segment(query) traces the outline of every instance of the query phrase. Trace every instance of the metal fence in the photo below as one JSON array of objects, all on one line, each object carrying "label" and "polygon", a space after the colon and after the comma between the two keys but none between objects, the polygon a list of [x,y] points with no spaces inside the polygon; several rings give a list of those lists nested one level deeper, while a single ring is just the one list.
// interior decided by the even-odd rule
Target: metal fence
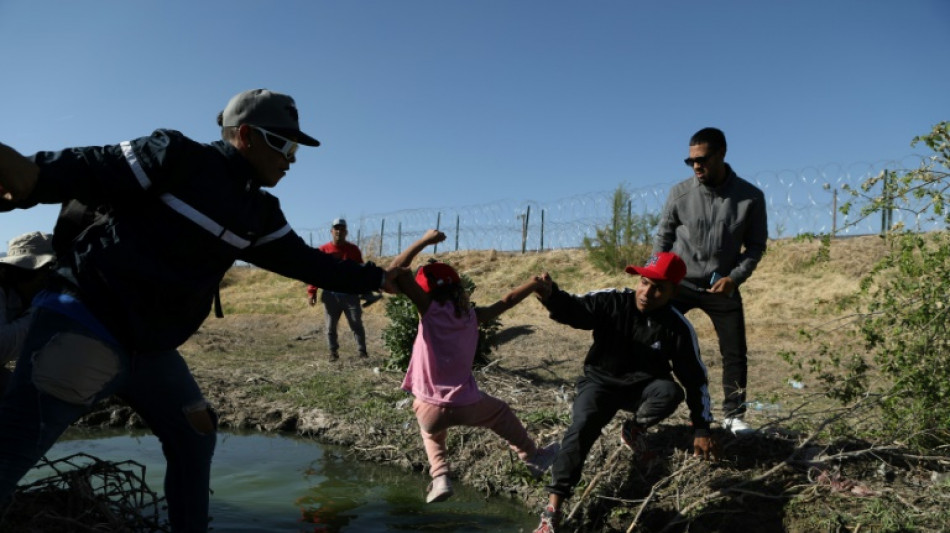
[{"label": "metal fence", "polygon": [[[503,200],[486,204],[455,207],[404,210],[350,217],[350,238],[360,246],[366,256],[394,256],[432,227],[445,231],[448,239],[436,247],[435,251],[478,250],[520,251],[580,247],[585,237],[594,237],[596,228],[609,225],[612,217],[614,190],[593,192],[543,203],[526,200]],[[834,164],[791,171],[765,172],[743,177],[758,186],[766,196],[770,238],[790,237],[803,234],[833,233],[837,235],[875,234],[882,230],[882,224],[901,224],[919,232],[945,228],[941,220],[900,210],[890,213],[884,218],[857,218],[861,203],[844,192],[845,186],[857,189],[867,180],[886,171],[898,171],[918,168],[924,161],[924,155],[909,155],[899,160],[844,165]],[[630,196],[629,212],[641,215],[660,213],[673,182],[635,188],[622,184]],[[848,200],[857,202],[846,217],[840,213],[838,207]],[[308,232],[323,236],[327,230],[302,228],[299,232],[306,238]]]}]

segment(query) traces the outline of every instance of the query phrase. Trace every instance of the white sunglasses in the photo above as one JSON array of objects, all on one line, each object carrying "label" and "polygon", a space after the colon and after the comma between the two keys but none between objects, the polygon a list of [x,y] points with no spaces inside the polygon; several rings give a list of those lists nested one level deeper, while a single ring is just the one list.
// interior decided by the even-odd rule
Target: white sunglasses
[{"label": "white sunglasses", "polygon": [[282,136],[267,130],[258,126],[252,126],[250,127],[260,132],[268,146],[282,154],[288,160],[293,161],[297,150],[299,146],[297,142],[286,138]]}]

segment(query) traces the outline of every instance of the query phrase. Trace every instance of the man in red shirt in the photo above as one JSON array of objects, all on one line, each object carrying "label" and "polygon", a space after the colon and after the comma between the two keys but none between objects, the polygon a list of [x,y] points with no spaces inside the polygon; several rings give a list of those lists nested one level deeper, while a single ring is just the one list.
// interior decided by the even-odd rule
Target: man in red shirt
[{"label": "man in red shirt", "polygon": [[[364,358],[368,357],[359,295],[323,290],[321,300],[324,305],[326,317],[326,330],[331,362],[339,359],[339,345],[337,331],[339,321],[341,314],[345,315],[358,347],[359,357]],[[340,259],[363,263],[361,252],[358,246],[346,240],[348,233],[346,219],[338,218],[333,221],[330,232],[332,237],[331,241],[319,247],[319,250]],[[312,285],[308,285],[308,303],[312,306],[316,304],[318,288]],[[375,294],[365,295],[366,303],[363,305],[370,305],[381,297]]]}]

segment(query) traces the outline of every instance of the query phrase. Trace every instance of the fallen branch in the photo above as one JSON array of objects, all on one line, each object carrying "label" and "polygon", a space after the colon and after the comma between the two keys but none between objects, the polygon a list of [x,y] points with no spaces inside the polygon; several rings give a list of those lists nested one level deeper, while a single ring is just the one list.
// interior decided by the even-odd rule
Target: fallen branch
[{"label": "fallen branch", "polygon": [[638,524],[640,518],[648,505],[660,488],[664,486],[687,470],[701,463],[698,459],[694,461],[689,461],[688,458],[686,463],[676,471],[653,485],[650,492],[642,502],[630,525],[626,531],[631,533]]},{"label": "fallen branch", "polygon": [[567,520],[572,519],[582,503],[591,492],[597,485],[604,473],[611,469],[615,460],[623,449],[623,446],[618,445],[618,446],[606,461],[603,467],[594,477],[579,499],[578,499],[567,518]]},{"label": "fallen branch", "polygon": [[849,409],[840,412],[822,421],[816,429],[803,441],[783,460],[765,472],[753,478],[742,481],[732,486],[719,489],[710,494],[700,498],[678,511],[678,516],[666,524],[660,533],[664,533],[686,520],[686,516],[695,509],[704,506],[733,492],[747,485],[765,480],[786,467],[796,463],[795,458],[806,448],[812,444],[826,427],[835,422],[847,414],[855,411],[861,406],[862,402]]}]

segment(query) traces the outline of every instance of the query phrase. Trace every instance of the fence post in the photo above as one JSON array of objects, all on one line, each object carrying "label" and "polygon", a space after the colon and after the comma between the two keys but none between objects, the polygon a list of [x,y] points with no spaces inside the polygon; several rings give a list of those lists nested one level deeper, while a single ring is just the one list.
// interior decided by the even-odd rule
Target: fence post
[{"label": "fence post", "polygon": [[885,235],[890,228],[892,223],[892,215],[891,202],[889,190],[890,173],[886,170],[883,171],[882,192],[883,203],[881,212],[882,216],[881,225],[881,235]]},{"label": "fence post", "polygon": [[833,189],[833,209],[832,214],[833,216],[832,221],[831,238],[834,239],[836,235],[836,231],[837,207],[837,189]]},{"label": "fence post", "polygon": [[522,254],[526,253],[526,248],[527,230],[529,225],[530,209],[530,205],[528,205],[523,219],[522,230]]},{"label": "fence post", "polygon": [[459,251],[459,242],[460,220],[460,215],[457,214],[456,218],[455,237],[455,251]]},{"label": "fence post", "polygon": [[[887,199],[887,210],[886,208],[887,215],[887,225],[888,231],[893,225],[893,200],[890,195],[890,192],[888,192]],[[891,173],[888,173],[888,184],[893,181],[894,177]]]},{"label": "fence post", "polygon": [[544,227],[545,211],[546,210],[542,209],[540,215],[540,237],[539,252],[544,252]]},{"label": "fence post", "polygon": [[385,223],[385,218],[381,218],[381,224],[379,240],[379,256],[381,257],[384,255],[383,250],[383,242]]},{"label": "fence post", "polygon": [[397,251],[396,253],[397,255],[402,252],[401,237],[402,239],[401,221],[397,223]]},{"label": "fence post", "polygon": [[[441,212],[437,212],[437,219],[436,228],[434,228],[438,231],[440,230],[441,216]],[[437,253],[438,245],[438,243],[434,243],[433,253]]]}]

